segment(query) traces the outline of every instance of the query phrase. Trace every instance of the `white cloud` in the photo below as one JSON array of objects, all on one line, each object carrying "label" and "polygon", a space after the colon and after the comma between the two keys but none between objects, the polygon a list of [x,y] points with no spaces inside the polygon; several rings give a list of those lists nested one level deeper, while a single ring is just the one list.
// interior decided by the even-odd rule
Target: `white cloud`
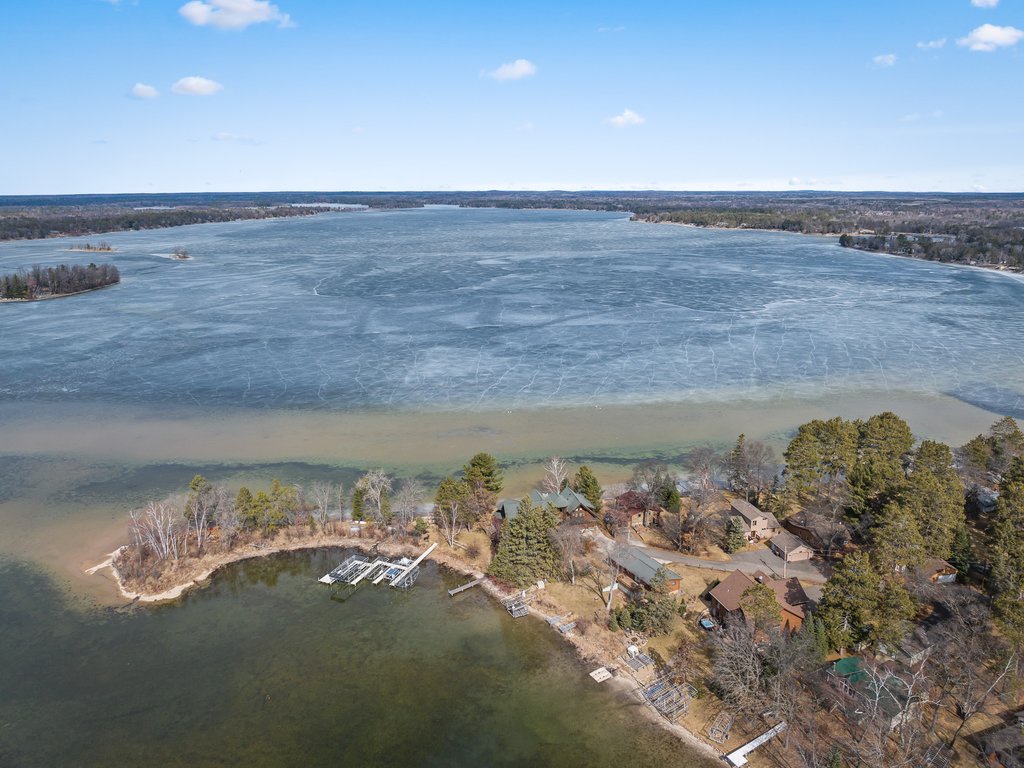
[{"label": "white cloud", "polygon": [[916,45],[917,48],[926,50],[943,48],[946,44],[947,40],[946,38],[941,38],[936,40],[919,42]]},{"label": "white cloud", "polygon": [[537,71],[536,66],[528,60],[524,59],[517,59],[515,61],[503,64],[496,69],[485,74],[490,77],[499,81],[512,80],[516,80],[535,75]]},{"label": "white cloud", "polygon": [[891,67],[896,63],[897,55],[889,53],[891,54],[883,54],[875,56],[872,60],[875,66],[881,68],[886,68]]},{"label": "white cloud", "polygon": [[275,22],[280,29],[295,26],[288,14],[283,12],[275,5],[267,0],[191,0],[179,8],[179,14],[192,24],[199,26],[211,26],[223,29],[243,29],[253,24]]},{"label": "white cloud", "polygon": [[240,135],[226,132],[218,132],[212,137],[214,141],[253,145],[257,145],[263,143],[252,137],[244,135]]},{"label": "white cloud", "polygon": [[1000,0],[971,0],[971,5],[975,7],[982,8],[993,8],[997,6]]},{"label": "white cloud", "polygon": [[159,94],[157,89],[151,85],[138,82],[132,87],[131,92],[132,96],[139,99],[153,99],[157,98]]},{"label": "white cloud", "polygon": [[621,114],[611,117],[606,121],[616,128],[622,128],[627,126],[644,124],[646,120],[644,117],[632,110],[627,108]]},{"label": "white cloud", "polygon": [[1012,47],[1024,38],[1024,31],[1011,26],[998,26],[990,24],[985,24],[976,28],[965,37],[957,40],[957,44],[963,47],[968,47],[971,51],[982,52],[991,52],[1001,47]]},{"label": "white cloud", "polygon": [[193,95],[210,96],[222,90],[223,86],[218,82],[199,76],[189,76],[179,79],[172,87],[172,91],[177,94],[184,95]]},{"label": "white cloud", "polygon": [[912,122],[916,122],[921,119],[921,115],[918,113],[912,113],[904,115],[900,118],[900,122],[908,123]]}]

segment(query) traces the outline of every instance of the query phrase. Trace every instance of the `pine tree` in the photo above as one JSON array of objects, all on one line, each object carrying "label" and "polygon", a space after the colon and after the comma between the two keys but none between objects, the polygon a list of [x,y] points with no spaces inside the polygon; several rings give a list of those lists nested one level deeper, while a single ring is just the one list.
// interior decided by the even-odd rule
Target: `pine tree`
[{"label": "pine tree", "polygon": [[729,484],[733,491],[743,491],[745,500],[749,501],[750,476],[747,455],[745,434],[741,433],[738,437],[736,443],[727,460]]},{"label": "pine tree", "polygon": [[861,511],[876,510],[882,507],[903,484],[905,479],[904,456],[910,452],[914,442],[912,432],[905,421],[891,412],[885,412],[871,417],[865,422],[858,424],[858,455],[856,463],[850,473],[850,482],[856,507]]},{"label": "pine tree", "polygon": [[241,486],[237,494],[234,507],[241,527],[245,530],[252,530],[258,526],[258,520],[254,520],[253,509],[253,497],[251,492],[247,487]]},{"label": "pine tree", "polygon": [[780,626],[781,609],[774,590],[762,583],[755,583],[746,589],[740,597],[739,604],[745,619],[753,624],[755,628],[763,631]]},{"label": "pine tree", "polygon": [[358,521],[365,520],[365,489],[358,485],[353,488],[352,499],[352,519]]},{"label": "pine tree", "polygon": [[871,535],[873,546],[871,554],[872,560],[879,573],[884,575],[902,572],[909,568],[914,568],[922,564],[926,555],[926,546],[914,516],[904,507],[896,503],[889,503],[880,515],[881,522],[872,529]]},{"label": "pine tree", "polygon": [[380,504],[380,516],[382,521],[386,524],[390,524],[393,518],[393,513],[388,492],[387,489],[383,489],[381,493]]},{"label": "pine tree", "polygon": [[503,476],[500,465],[495,457],[490,454],[482,452],[475,454],[463,468],[463,475],[466,482],[472,484],[479,481],[491,493],[495,495],[500,494],[503,487]]},{"label": "pine tree", "polygon": [[867,554],[863,552],[853,552],[837,565],[832,576],[823,587],[822,598],[816,614],[822,622],[830,647],[836,649],[848,648],[867,639],[869,634],[869,623],[873,615],[880,589],[881,578],[875,570]]},{"label": "pine tree", "polygon": [[528,496],[520,500],[516,515],[504,521],[502,525],[500,544],[488,571],[495,578],[518,587],[522,587],[536,581],[556,578],[560,571],[561,558],[550,535],[558,523],[558,513],[548,505],[534,506]]},{"label": "pine tree", "polygon": [[924,441],[914,454],[913,469],[899,494],[900,504],[914,516],[925,539],[927,555],[945,559],[950,556],[957,532],[965,526],[965,500],[964,487],[953,465],[952,453],[948,446],[931,441]]},{"label": "pine tree", "polygon": [[739,516],[734,515],[728,518],[725,528],[725,534],[722,547],[725,552],[731,554],[738,551],[744,547],[746,543],[746,532],[742,521]]},{"label": "pine tree", "polygon": [[914,616],[915,606],[902,580],[894,575],[888,575],[882,578],[879,592],[868,621],[869,629],[868,639],[876,645],[884,645],[891,650],[897,648],[907,634],[909,623]]},{"label": "pine tree", "polygon": [[600,513],[602,506],[602,502],[603,490],[594,474],[586,465],[582,465],[577,471],[573,480],[572,487],[576,492],[584,496],[594,507],[596,513]]}]

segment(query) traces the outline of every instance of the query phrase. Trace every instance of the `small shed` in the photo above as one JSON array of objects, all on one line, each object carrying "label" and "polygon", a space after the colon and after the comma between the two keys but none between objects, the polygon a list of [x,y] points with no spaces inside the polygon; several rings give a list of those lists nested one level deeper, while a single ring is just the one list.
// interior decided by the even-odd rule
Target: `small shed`
[{"label": "small shed", "polygon": [[773,552],[787,562],[803,561],[813,558],[814,550],[799,538],[786,531],[782,531],[769,539],[768,545]]}]

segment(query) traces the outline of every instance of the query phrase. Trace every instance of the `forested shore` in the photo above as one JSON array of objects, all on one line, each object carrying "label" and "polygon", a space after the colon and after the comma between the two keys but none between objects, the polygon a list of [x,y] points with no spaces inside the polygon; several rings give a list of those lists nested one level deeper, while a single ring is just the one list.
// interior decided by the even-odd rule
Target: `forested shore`
[{"label": "forested shore", "polygon": [[0,277],[0,299],[18,301],[30,301],[74,294],[97,289],[118,283],[120,279],[119,270],[112,264],[98,264],[91,263],[87,265],[71,265],[63,264],[52,267],[33,266],[30,270],[23,270]]}]

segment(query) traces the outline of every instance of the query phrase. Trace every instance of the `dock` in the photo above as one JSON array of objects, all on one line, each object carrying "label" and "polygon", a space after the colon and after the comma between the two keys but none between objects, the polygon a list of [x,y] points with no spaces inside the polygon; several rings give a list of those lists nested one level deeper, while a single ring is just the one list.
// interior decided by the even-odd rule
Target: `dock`
[{"label": "dock", "polygon": [[483,583],[486,577],[481,577],[462,585],[448,590],[449,597],[453,597],[459,594]]},{"label": "dock", "polygon": [[732,766],[742,766],[748,763],[746,755],[770,740],[785,730],[787,726],[787,722],[781,722],[725,756],[725,760]]},{"label": "dock", "polygon": [[508,597],[502,599],[502,604],[513,618],[520,618],[529,614],[529,606],[532,601],[532,595],[525,590]]},{"label": "dock", "polygon": [[404,557],[397,560],[381,558],[371,561],[365,555],[356,554],[349,557],[334,569],[320,578],[319,582],[330,585],[342,583],[354,586],[365,580],[369,580],[373,584],[379,584],[386,581],[394,588],[407,588],[413,585],[418,577],[420,564],[438,545],[434,543],[414,560]]}]

